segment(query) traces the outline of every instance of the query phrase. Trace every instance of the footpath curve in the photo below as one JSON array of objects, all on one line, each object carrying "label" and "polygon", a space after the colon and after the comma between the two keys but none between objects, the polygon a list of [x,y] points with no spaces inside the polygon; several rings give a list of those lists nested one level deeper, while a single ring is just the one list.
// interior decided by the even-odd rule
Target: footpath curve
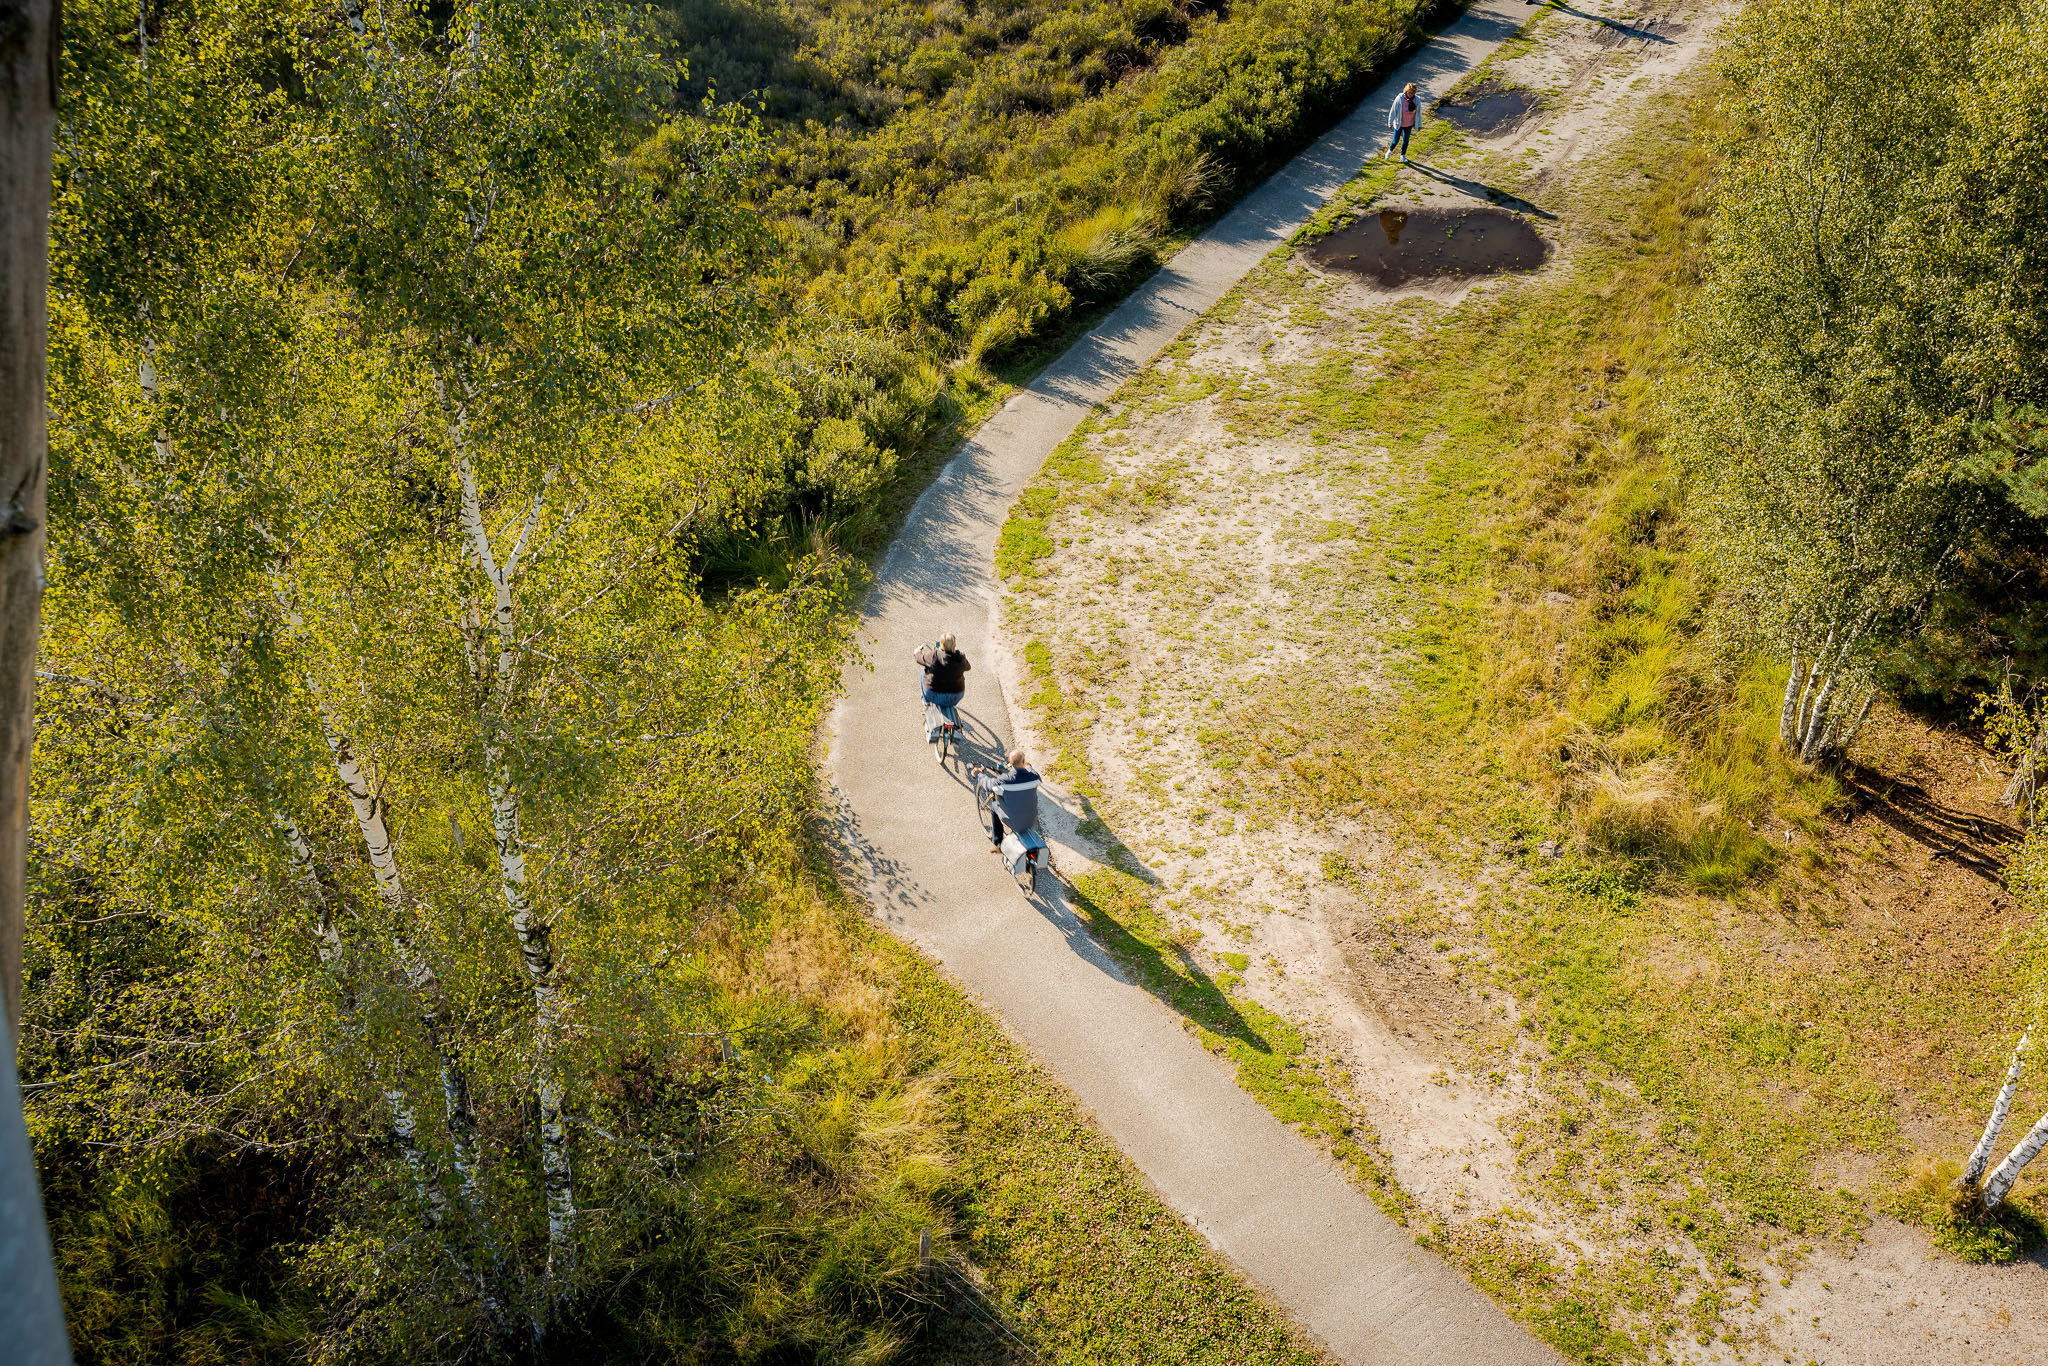
[{"label": "footpath curve", "polygon": [[861,659],[845,672],[843,697],[828,723],[828,768],[852,873],[886,927],[922,950],[1008,1025],[1074,1094],[1171,1207],[1347,1364],[1485,1362],[1487,1366],[1554,1365],[1561,1360],[1369,1202],[1326,1156],[1259,1106],[1167,1007],[1125,978],[1057,894],[1029,900],[988,853],[959,778],[936,767],[918,729],[912,651],[943,629],[956,630],[977,662],[964,712],[984,763],[1012,733],[993,655],[994,541],[1010,506],[1059,441],[1298,228],[1384,143],[1384,111],[1407,80],[1439,96],[1511,34],[1529,14],[1524,0],[1483,0],[1409,59],[1340,124],[1252,193],[1006,404],[956,453],[914,508],[864,604]]}]

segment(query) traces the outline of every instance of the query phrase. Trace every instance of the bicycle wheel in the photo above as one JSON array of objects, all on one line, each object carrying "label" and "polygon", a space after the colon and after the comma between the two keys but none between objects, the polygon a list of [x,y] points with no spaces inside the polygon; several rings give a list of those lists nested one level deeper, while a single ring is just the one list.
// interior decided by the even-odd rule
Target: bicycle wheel
[{"label": "bicycle wheel", "polygon": [[937,738],[934,747],[936,762],[942,767],[946,764],[951,742],[951,734],[950,727],[941,724],[937,731]]}]

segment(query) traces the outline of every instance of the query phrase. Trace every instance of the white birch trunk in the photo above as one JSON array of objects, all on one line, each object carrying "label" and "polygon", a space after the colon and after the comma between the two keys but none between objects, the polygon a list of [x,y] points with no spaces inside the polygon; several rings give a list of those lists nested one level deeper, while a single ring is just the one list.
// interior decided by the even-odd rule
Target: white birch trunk
[{"label": "white birch trunk", "polygon": [[1794,653],[1781,707],[1779,735],[1781,746],[1789,751],[1795,743],[1795,730],[1797,718],[1797,703],[1803,696],[1800,686],[1803,669],[1799,654]]},{"label": "white birch trunk", "polygon": [[533,499],[517,538],[501,565],[493,552],[472,465],[466,453],[464,414],[459,406],[450,434],[455,446],[463,528],[493,593],[493,618],[498,638],[492,701],[479,718],[485,733],[484,758],[502,895],[533,992],[535,1011],[533,1083],[538,1105],[539,1147],[549,1226],[548,1280],[557,1284],[575,1275],[577,1217],[571,1148],[563,1111],[565,1089],[559,1034],[564,1002],[559,984],[549,921],[533,907],[526,869],[518,799],[511,769],[499,738],[501,719],[490,714],[511,707],[518,655],[516,602],[512,586],[542,506],[545,489]]},{"label": "white birch trunk", "polygon": [[[457,1175],[466,1204],[480,1220],[484,1209],[475,1136],[476,1122],[467,1077],[448,1031],[452,1010],[446,990],[429,962],[408,935],[394,931],[392,943],[400,971],[415,996],[423,1027],[438,1061],[448,1128]],[[382,799],[373,792],[346,740],[329,729],[327,738],[340,780],[356,818],[380,895],[402,924],[409,907]]]},{"label": "white birch trunk", "polygon": [[[320,961],[336,979],[342,1023],[351,1041],[368,1056],[356,993],[345,975],[343,942],[333,917],[331,902],[319,880],[312,850],[296,822],[280,813],[272,818],[286,841],[289,860],[308,902],[316,909],[315,948]],[[388,1112],[394,1141],[432,1225],[439,1227],[445,1222],[448,1201],[428,1156],[417,1141],[417,1115],[405,1089],[378,1082],[378,1090]]]},{"label": "white birch trunk", "polygon": [[1799,754],[1802,762],[1812,762],[1817,756],[1829,705],[1838,676],[1838,667],[1827,674],[1808,719]]},{"label": "white birch trunk", "polygon": [[2005,1199],[2020,1174],[2048,1142],[2048,1115],[2044,1115],[2033,1126],[2022,1140],[2004,1159],[1985,1181],[1981,1197],[1982,1208],[1987,1212],[1994,1211]]},{"label": "white birch trunk", "polygon": [[2024,1032],[2014,1051],[2003,1083],[1981,1136],[1962,1173],[1958,1184],[1965,1188],[1973,1188],[1981,1180],[1993,1148],[2006,1120],[2023,1071],[2024,1053],[2031,1035]]},{"label": "white birch trunk", "polygon": [[[155,345],[153,338],[145,336],[143,343],[143,356],[138,369],[138,376],[145,396],[153,402],[158,398],[158,382],[153,360]],[[169,465],[172,455],[172,444],[167,430],[160,426],[154,432],[152,444],[161,468]]]},{"label": "white birch trunk", "polygon": [[1859,708],[1852,716],[1846,706],[1837,709],[1826,722],[1815,754],[1821,756],[1845,752],[1850,738],[1861,727],[1874,698],[1874,689],[1865,689]]},{"label": "white birch trunk", "polygon": [[1876,692],[1874,685],[1866,691],[1861,704],[1853,720],[1845,730],[1839,741],[1839,750],[1845,754],[1866,724],[1874,703]]},{"label": "white birch trunk", "polygon": [[510,783],[510,775],[495,747],[486,750],[501,889],[531,985],[535,1004],[535,1087],[539,1108],[540,1153],[550,1232],[548,1274],[555,1281],[574,1275],[576,1208],[569,1141],[563,1114],[564,1087],[559,1052],[559,1033],[563,1001],[557,978],[550,925],[535,912],[529,896],[517,801]]},{"label": "white birch trunk", "polygon": [[1803,744],[1809,723],[1808,705],[1813,695],[1814,684],[1821,674],[1822,665],[1832,648],[1836,634],[1831,630],[1808,667],[1794,715],[1794,743],[1790,748],[1795,755]]}]

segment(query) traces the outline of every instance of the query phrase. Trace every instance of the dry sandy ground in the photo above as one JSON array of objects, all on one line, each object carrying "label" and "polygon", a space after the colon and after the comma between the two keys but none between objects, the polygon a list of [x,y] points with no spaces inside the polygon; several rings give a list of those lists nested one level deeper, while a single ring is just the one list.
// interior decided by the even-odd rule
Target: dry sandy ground
[{"label": "dry sandy ground", "polygon": [[[1351,1095],[1405,1193],[1452,1227],[1491,1217],[1567,1256],[1647,1256],[1650,1249],[1609,1220],[1559,1208],[1519,1174],[1513,1137],[1542,1100],[1513,1002],[1464,974],[1476,887],[1359,823],[1301,827],[1230,803],[1231,784],[1204,752],[1203,730],[1292,673],[1344,679],[1364,697],[1386,693],[1385,662],[1358,623],[1388,622],[1399,607],[1349,568],[1383,501],[1404,496],[1403,473],[1369,437],[1318,444],[1258,415],[1261,394],[1286,392],[1308,368],[1340,357],[1366,374],[1407,336],[1478,290],[1517,289],[1515,280],[1389,292],[1294,263],[1281,263],[1199,324],[1080,438],[1108,477],[1093,505],[1063,508],[1054,526],[1058,546],[1030,587],[1006,602],[1006,635],[994,648],[1010,697],[1030,697],[1017,661],[1025,638],[1052,642],[1062,685],[1089,696],[1097,717],[1085,740],[1100,815],[1162,885],[1162,899],[1217,974],[1241,969],[1244,991],[1309,1031],[1349,1072]],[[1671,1360],[1847,1363],[2048,1361],[2048,1279],[2037,1265],[1975,1269],[1932,1252],[1923,1233],[1881,1218],[1854,1251],[1819,1248],[1729,1312],[1723,1341],[1671,1340]],[[1644,96],[1693,70],[1712,41],[1717,12],[1689,5],[1647,10],[1616,3],[1546,13],[1520,51],[1497,56],[1489,72],[1546,96],[1536,116],[1439,163],[1440,177],[1408,171],[1381,204],[1471,205],[1466,183],[1506,184],[1541,204],[1626,131]],[[1572,229],[1548,223],[1553,272],[1571,261]],[[1056,825],[1069,872],[1085,847],[1068,816]],[[1356,872],[1339,880],[1326,875],[1333,858]]]}]

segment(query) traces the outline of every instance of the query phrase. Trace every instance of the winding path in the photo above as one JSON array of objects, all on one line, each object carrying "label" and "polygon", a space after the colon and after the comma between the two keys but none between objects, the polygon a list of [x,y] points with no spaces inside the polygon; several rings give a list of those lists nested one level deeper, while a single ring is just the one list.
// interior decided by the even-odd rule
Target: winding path
[{"label": "winding path", "polygon": [[957,778],[936,768],[917,728],[912,651],[942,629],[956,630],[983,667],[971,676],[967,718],[989,750],[1011,731],[989,647],[996,594],[992,550],[1007,509],[1058,443],[1297,228],[1379,148],[1393,92],[1410,79],[1439,95],[1515,31],[1530,12],[1523,0],[1483,0],[1406,62],[1349,117],[1249,196],[1015,397],[960,449],[920,500],[884,562],[863,613],[863,660],[846,672],[844,697],[830,720],[828,770],[837,791],[843,835],[876,914],[1000,1016],[1080,1099],[1167,1202],[1345,1363],[1555,1364],[1560,1360],[1374,1206],[1328,1158],[1257,1105],[1161,1002],[1128,981],[1060,899],[1027,900],[975,835],[973,809]]}]

